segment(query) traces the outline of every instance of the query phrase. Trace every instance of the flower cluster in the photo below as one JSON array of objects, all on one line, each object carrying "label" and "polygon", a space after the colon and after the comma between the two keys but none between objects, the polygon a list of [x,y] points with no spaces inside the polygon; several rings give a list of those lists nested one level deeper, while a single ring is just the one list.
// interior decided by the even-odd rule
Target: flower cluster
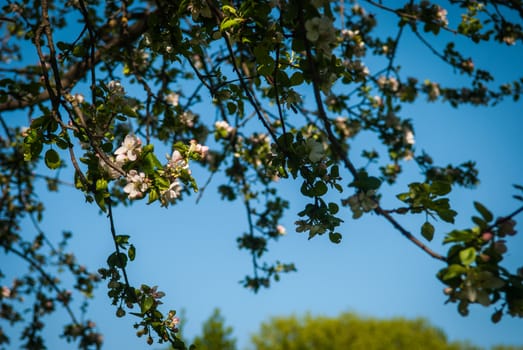
[{"label": "flower cluster", "polygon": [[170,311],[165,322],[166,327],[170,329],[175,332],[179,331],[178,330],[178,328],[177,328],[180,322],[180,319],[176,316],[174,311]]},{"label": "flower cluster", "polygon": [[[118,178],[124,173],[126,182],[123,188],[129,199],[139,199],[144,197],[147,192],[151,191],[150,202],[160,198],[162,206],[166,206],[170,203],[172,204],[181,196],[182,188],[182,182],[192,182],[191,173],[188,164],[188,159],[205,159],[209,147],[198,144],[195,140],[191,140],[189,146],[181,145],[180,150],[175,149],[171,156],[167,155],[167,164],[159,169],[156,166],[147,170],[147,167],[142,167],[141,158],[145,156],[141,141],[137,136],[130,134],[125,137],[120,147],[114,152],[114,156],[107,156],[107,160],[100,159],[100,166],[106,175],[107,173],[112,180]],[[129,162],[133,168],[125,173],[123,169],[129,169]],[[193,183],[193,187],[197,186]]]},{"label": "flower cluster", "polygon": [[196,119],[196,115],[193,113],[189,111],[184,111],[180,116],[179,114],[179,118],[182,123],[183,124],[190,128],[193,127]]},{"label": "flower cluster", "polygon": [[326,54],[330,54],[331,50],[331,45],[335,44],[336,40],[336,33],[334,28],[332,19],[326,16],[319,17],[315,17],[310,19],[305,22],[306,36],[307,40],[315,44],[316,49]]},{"label": "flower cluster", "polygon": [[366,47],[363,38],[360,34],[359,30],[342,29],[341,34],[342,38],[346,40],[346,45],[347,45],[346,49],[349,56],[362,57],[366,54]]},{"label": "flower cluster", "polygon": [[125,138],[122,144],[114,153],[116,157],[116,162],[121,164],[129,161],[136,161],[137,158],[141,151],[141,147],[142,145],[141,141],[137,136],[129,134]]},{"label": "flower cluster", "polygon": [[230,134],[234,132],[235,128],[229,125],[227,121],[221,120],[223,121],[216,121],[214,125],[215,127],[215,137],[216,139],[223,138],[228,138]]},{"label": "flower cluster", "polygon": [[423,85],[422,89],[428,96],[428,100],[431,101],[435,101],[439,97],[441,92],[440,91],[439,84],[437,83],[426,80]]},{"label": "flower cluster", "polygon": [[350,206],[350,208],[353,214],[353,218],[356,219],[362,216],[364,212],[369,212],[377,207],[378,205],[375,194],[376,194],[376,190],[369,190],[365,192],[362,191],[353,195],[346,199],[342,201],[342,204]]},{"label": "flower cluster", "polygon": [[393,77],[390,77],[380,76],[377,81],[379,88],[383,90],[387,90],[391,92],[397,92],[399,89],[399,83],[397,79]]},{"label": "flower cluster", "polygon": [[166,206],[169,203],[173,204],[181,195],[182,188],[180,182],[178,178],[182,171],[186,171],[190,174],[189,166],[186,160],[178,150],[174,150],[171,156],[167,155],[168,162],[165,168],[165,176],[168,180],[170,184],[169,184],[168,188],[161,192],[161,199],[162,205]]},{"label": "flower cluster", "polygon": [[133,199],[142,198],[146,192],[149,187],[148,180],[143,172],[138,173],[135,169],[130,170],[126,177],[127,185],[123,188],[124,192],[128,194],[128,199]]},{"label": "flower cluster", "polygon": [[308,152],[308,157],[311,162],[316,163],[323,159],[325,156],[325,152],[323,144],[319,142],[312,138],[308,138],[310,139],[307,139],[306,144]]},{"label": "flower cluster", "polygon": [[120,82],[121,81],[115,80],[111,80],[107,85],[108,91],[109,89],[110,94],[115,96],[122,97],[125,95],[125,91],[123,87]]},{"label": "flower cluster", "polygon": [[448,14],[447,10],[439,6],[437,6],[436,18],[438,22],[440,22],[443,26],[447,26],[449,22],[448,23],[447,14]]},{"label": "flower cluster", "polygon": [[172,92],[165,96],[165,101],[169,104],[175,107],[179,105],[179,98],[180,96],[176,93]]},{"label": "flower cluster", "polygon": [[191,140],[190,143],[189,154],[196,154],[198,155],[200,159],[205,159],[207,155],[209,148],[208,146],[204,146],[200,144],[198,144],[196,140]]},{"label": "flower cluster", "polygon": [[449,287],[445,289],[445,293],[462,300],[466,300],[471,303],[478,303],[484,306],[489,306],[492,302],[490,298],[490,291],[494,289],[499,289],[505,285],[504,281],[489,271],[471,271],[467,276],[461,288],[455,290]]}]

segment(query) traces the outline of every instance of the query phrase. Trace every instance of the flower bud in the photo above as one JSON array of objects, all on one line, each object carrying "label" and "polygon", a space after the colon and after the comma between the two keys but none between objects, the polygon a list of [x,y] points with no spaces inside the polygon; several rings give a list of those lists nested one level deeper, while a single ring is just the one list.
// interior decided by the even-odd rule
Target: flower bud
[{"label": "flower bud", "polygon": [[481,239],[486,242],[490,241],[493,237],[493,234],[490,232],[485,232],[481,235]]}]

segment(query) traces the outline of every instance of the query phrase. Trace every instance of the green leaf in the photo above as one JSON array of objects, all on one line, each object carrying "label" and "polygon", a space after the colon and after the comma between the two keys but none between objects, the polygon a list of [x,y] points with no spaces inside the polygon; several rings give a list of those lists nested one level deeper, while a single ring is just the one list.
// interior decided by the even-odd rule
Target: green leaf
[{"label": "green leaf", "polygon": [[118,253],[114,252],[109,256],[107,260],[107,265],[108,263],[109,267],[113,267],[124,268],[126,265],[128,260],[127,256],[123,253]]},{"label": "green leaf", "polygon": [[460,265],[455,264],[451,264],[448,268],[441,270],[441,279],[444,281],[459,276],[464,273],[466,272],[466,268]]},{"label": "green leaf", "polygon": [[367,190],[374,190],[379,188],[381,184],[381,182],[378,178],[374,177],[370,176],[372,177],[369,177],[363,181],[362,182],[362,189]]},{"label": "green leaf", "polygon": [[159,195],[158,190],[157,190],[154,188],[149,191],[149,195],[147,204],[150,204],[159,199]]},{"label": "green leaf", "polygon": [[72,45],[61,41],[59,41],[58,43],[57,41],[57,46],[60,50],[64,51],[69,50],[71,49]]},{"label": "green leaf", "polygon": [[473,240],[477,238],[477,234],[469,230],[453,230],[447,235],[443,241],[444,244],[448,243],[457,242],[467,242]]},{"label": "green leaf", "polygon": [[107,189],[108,184],[106,180],[104,179],[98,179],[96,182],[96,190],[99,191],[99,190],[103,190]]},{"label": "green leaf", "polygon": [[341,242],[342,236],[340,233],[335,232],[331,232],[330,231],[329,236],[330,241],[336,244],[339,244]]},{"label": "green leaf", "polygon": [[300,85],[303,83],[304,79],[302,73],[298,72],[296,72],[291,76],[290,81],[291,85],[296,86],[296,85]]},{"label": "green leaf", "polygon": [[308,185],[306,181],[304,181],[300,189],[301,193],[305,196],[312,197],[314,195],[310,189],[308,189]]},{"label": "green leaf", "polygon": [[484,206],[480,203],[475,201],[474,204],[475,209],[480,213],[485,220],[485,221],[489,222],[493,220],[493,216],[491,212]]},{"label": "green leaf", "polygon": [[152,308],[154,304],[154,300],[152,296],[148,295],[143,298],[140,307],[141,305],[141,311],[142,313],[146,313],[148,311]]},{"label": "green leaf", "polygon": [[86,51],[84,46],[82,45],[77,45],[73,47],[72,54],[77,57],[82,57],[86,55]]},{"label": "green leaf", "polygon": [[122,108],[122,113],[127,116],[135,118],[138,117],[138,113],[129,105],[128,104],[124,104]]},{"label": "green leaf", "polygon": [[407,193],[402,193],[395,196],[401,201],[406,202],[407,202],[410,197],[409,193],[405,192]]},{"label": "green leaf", "polygon": [[333,178],[338,178],[339,176],[339,169],[338,165],[333,165],[330,170],[330,177]]},{"label": "green leaf", "polygon": [[321,196],[327,193],[328,189],[326,184],[322,181],[319,181],[315,183],[314,188],[314,195],[319,196]]},{"label": "green leaf", "polygon": [[432,240],[434,236],[435,229],[433,225],[427,221],[422,225],[421,229],[421,233],[423,237],[429,241],[433,241]]},{"label": "green leaf", "polygon": [[448,182],[438,181],[434,181],[430,186],[430,191],[434,194],[441,196],[447,194],[451,191],[451,186]]},{"label": "green leaf", "polygon": [[59,154],[54,150],[53,149],[49,149],[45,154],[45,162],[46,166],[50,169],[57,169],[60,165],[61,162]]},{"label": "green leaf", "polygon": [[229,5],[225,5],[223,6],[222,7],[222,11],[225,12],[235,15],[237,15],[237,12],[235,8]]},{"label": "green leaf", "polygon": [[486,229],[488,227],[488,223],[482,219],[476,216],[473,216],[471,219],[476,225],[482,229]]},{"label": "green leaf", "polygon": [[457,214],[457,212],[453,210],[449,209],[446,209],[442,210],[438,210],[437,213],[440,218],[444,221],[450,223],[454,223],[454,218]]},{"label": "green leaf", "polygon": [[460,260],[462,264],[468,266],[474,262],[476,257],[476,250],[474,247],[470,247],[460,251],[459,254]]},{"label": "green leaf", "polygon": [[230,19],[226,19],[221,23],[220,27],[220,31],[224,31],[229,28],[236,26],[241,23],[245,21],[243,18],[228,18]]},{"label": "green leaf", "polygon": [[136,251],[135,246],[131,244],[128,251],[128,256],[130,261],[134,261],[136,255]]},{"label": "green leaf", "polygon": [[334,215],[339,211],[339,207],[336,203],[330,202],[328,205],[329,210],[332,215]]}]

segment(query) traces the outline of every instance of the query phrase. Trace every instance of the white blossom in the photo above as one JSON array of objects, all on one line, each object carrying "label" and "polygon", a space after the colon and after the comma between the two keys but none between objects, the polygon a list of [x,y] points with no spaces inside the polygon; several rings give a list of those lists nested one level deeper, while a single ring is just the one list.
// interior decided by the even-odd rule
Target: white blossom
[{"label": "white blossom", "polygon": [[170,184],[169,188],[161,193],[162,198],[162,202],[166,204],[169,203],[174,203],[176,199],[180,197],[182,188],[178,179],[176,179]]},{"label": "white blossom", "polygon": [[439,21],[445,26],[449,25],[448,24],[447,14],[447,10],[443,8],[438,6],[437,17],[438,21]]},{"label": "white blossom", "polygon": [[175,107],[179,105],[179,95],[176,93],[172,92],[167,95],[166,94],[165,101],[169,104],[170,104]]},{"label": "white blossom", "polygon": [[392,92],[396,92],[399,88],[399,83],[397,79],[393,77],[388,78],[384,76],[380,76],[377,81],[378,86],[382,89],[389,88]]},{"label": "white blossom", "polygon": [[85,99],[83,95],[79,93],[78,93],[74,95],[74,100],[75,98],[76,102],[81,104],[82,103],[86,100]]},{"label": "white blossom", "polygon": [[116,162],[135,161],[138,155],[141,151],[141,141],[136,135],[128,134],[123,141],[122,146],[118,148],[115,152],[116,158]]},{"label": "white blossom", "polygon": [[193,127],[194,125],[194,120],[196,119],[196,115],[193,113],[189,111],[185,111],[184,113],[180,115],[180,119],[182,123],[189,127]]},{"label": "white blossom", "polygon": [[144,173],[142,172],[138,173],[135,169],[129,171],[127,175],[127,184],[124,188],[124,192],[128,194],[128,198],[131,199],[142,198],[149,187]]},{"label": "white blossom", "polygon": [[315,17],[310,19],[305,22],[306,36],[307,40],[311,42],[316,44],[316,48],[327,53],[331,52],[330,45],[336,41],[336,35],[332,20],[332,19],[326,16],[322,16],[320,17]]},{"label": "white blossom", "polygon": [[310,138],[306,141],[308,152],[309,150],[309,154],[308,156],[311,162],[316,163],[320,161],[325,155],[323,144],[311,138]]},{"label": "white blossom", "polygon": [[119,96],[123,96],[125,93],[125,91],[120,82],[121,81],[116,80],[112,80],[107,84],[107,88],[108,88],[111,94]]},{"label": "white blossom", "polygon": [[[115,179],[120,177],[121,176],[120,172],[116,170],[113,166],[109,165],[105,160],[100,157],[99,158],[99,163],[100,167],[104,170],[104,172],[108,174],[111,179]],[[109,161],[113,163],[115,167],[121,167],[124,163],[120,161],[120,162],[116,161],[115,157],[113,156],[108,156]]]},{"label": "white blossom", "polygon": [[410,144],[408,145],[413,145],[415,142],[414,134],[413,133],[410,129],[406,129],[404,133],[404,139],[405,143]]}]

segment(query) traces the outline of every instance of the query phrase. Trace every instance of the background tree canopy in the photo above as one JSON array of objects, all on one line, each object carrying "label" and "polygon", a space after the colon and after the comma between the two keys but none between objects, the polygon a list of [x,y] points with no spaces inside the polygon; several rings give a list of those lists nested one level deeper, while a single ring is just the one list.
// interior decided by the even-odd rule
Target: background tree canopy
[{"label": "background tree canopy", "polygon": [[[449,342],[444,332],[433,326],[425,319],[408,320],[400,318],[384,319],[365,318],[352,313],[343,313],[336,317],[314,316],[309,314],[302,316],[275,317],[262,324],[258,332],[252,335],[250,349],[262,350],[350,349],[358,350],[373,349],[416,349],[420,348],[437,350],[479,350],[483,348],[464,342]],[[203,325],[201,334],[195,338],[194,343],[200,350],[236,350],[233,328],[225,325],[225,321],[219,310],[215,309],[213,313]],[[522,347],[495,345],[490,349],[497,350],[521,350]]]},{"label": "background tree canopy", "polygon": [[[8,1],[3,4],[0,22],[4,39],[0,43],[0,148],[0,221],[0,243],[6,261],[14,257],[25,263],[26,269],[2,267],[1,317],[16,327],[0,332],[0,344],[9,344],[17,329],[25,348],[43,348],[43,315],[63,315],[62,336],[82,348],[100,348],[103,339],[94,322],[85,318],[87,304],[79,302],[82,294],[89,299],[102,280],[117,317],[132,317],[137,334],[150,344],[156,341],[182,349],[188,346],[177,336],[179,320],[175,310],[161,304],[165,294],[152,281],[136,282],[132,275],[133,262],[141,252],[130,233],[121,233],[117,212],[130,205],[169,207],[171,211],[193,194],[197,202],[216,189],[223,201],[237,201],[246,217],[238,226],[237,247],[249,253],[253,271],[240,282],[254,293],[296,270],[294,263],[271,255],[268,246],[293,230],[311,239],[328,239],[335,244],[342,242],[346,222],[366,217],[387,222],[390,231],[406,238],[405,249],[416,249],[440,263],[436,277],[442,282],[448,303],[455,303],[460,314],[466,316],[472,303],[490,309],[493,323],[506,316],[523,317],[523,266],[504,263],[516,230],[516,218],[523,210],[523,187],[515,183],[511,210],[494,214],[487,203],[471,200],[475,212],[466,228],[455,226],[458,209],[450,201],[452,193],[478,185],[478,173],[473,159],[454,164],[437,164],[428,151],[416,148],[414,115],[405,112],[415,103],[443,103],[454,107],[493,106],[509,100],[519,101],[522,81],[519,62],[506,59],[506,65],[515,64],[509,81],[495,80],[499,69],[486,69],[476,65],[475,46],[521,55],[523,4],[519,1],[448,1],[443,4],[429,1],[210,1],[44,1]],[[45,202],[43,192],[72,187],[107,217],[107,233],[114,247],[96,273],[76,259],[77,251],[67,249],[73,233],[64,230],[62,241],[54,241],[42,227],[47,213],[56,203]],[[421,45],[434,60],[448,67],[438,79],[426,79],[424,62],[403,68],[401,51],[406,38]],[[282,184],[295,187],[301,196],[294,227],[282,226],[284,214],[291,204]],[[82,213],[72,210],[66,216],[80,218]],[[196,221],[205,215],[194,210]]]}]

